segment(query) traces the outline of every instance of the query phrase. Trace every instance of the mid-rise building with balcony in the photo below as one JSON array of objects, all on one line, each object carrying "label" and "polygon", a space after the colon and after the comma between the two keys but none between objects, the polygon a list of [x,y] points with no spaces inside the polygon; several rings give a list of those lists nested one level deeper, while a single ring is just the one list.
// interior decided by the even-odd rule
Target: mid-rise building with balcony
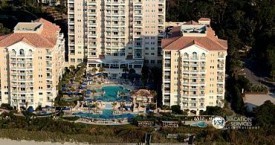
[{"label": "mid-rise building with balcony", "polygon": [[4,103],[9,104],[13,107],[18,108],[31,106],[35,108],[40,105],[43,106],[51,106],[55,97],[58,95],[57,86],[63,74],[65,49],[65,43],[62,32],[60,34],[60,27],[44,19],[39,19],[32,22],[20,22],[16,25],[12,34],[5,35],[0,37],[0,100],[0,104]]},{"label": "mid-rise building with balcony", "polygon": [[87,70],[90,70],[94,67],[103,67],[108,74],[113,77],[117,77],[121,76],[123,68],[134,69],[139,73],[144,63],[149,66],[154,66],[161,65],[161,40],[164,36],[165,18],[165,0],[86,0],[68,0],[68,41],[69,65],[76,65],[87,59]]},{"label": "mid-rise building with balcony", "polygon": [[162,90],[163,92],[162,97],[163,105],[173,106],[174,105],[180,105],[182,110],[188,110],[194,114],[198,114],[200,110],[205,111],[207,106],[218,106],[223,107],[223,103],[225,92],[225,64],[227,53],[227,41],[218,38],[210,26],[210,19],[206,18],[202,18],[197,22],[193,21],[187,22],[179,26],[172,27],[167,34],[165,39],[162,40],[163,56],[163,79]]}]

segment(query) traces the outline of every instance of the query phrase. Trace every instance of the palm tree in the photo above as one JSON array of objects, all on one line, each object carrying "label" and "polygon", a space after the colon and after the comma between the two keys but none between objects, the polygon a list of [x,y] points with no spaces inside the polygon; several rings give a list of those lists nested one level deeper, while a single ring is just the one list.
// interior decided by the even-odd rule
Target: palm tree
[{"label": "palm tree", "polygon": [[28,102],[25,102],[26,110],[28,109]]},{"label": "palm tree", "polygon": [[70,72],[74,72],[75,70],[75,66],[73,65],[71,65],[69,66]]},{"label": "palm tree", "polygon": [[95,67],[93,67],[91,71],[93,72],[94,75],[97,71],[97,68]]},{"label": "palm tree", "polygon": [[93,98],[96,92],[96,90],[94,89],[90,91],[92,92],[92,94]]},{"label": "palm tree", "polygon": [[152,90],[151,92],[150,90],[150,94],[154,97],[153,98],[154,101],[155,99],[156,103],[154,103],[157,109],[157,100],[156,98],[157,94],[158,93],[154,90]]},{"label": "palm tree", "polygon": [[152,110],[155,110],[156,109],[156,105],[152,103],[150,103],[149,105],[148,103],[148,108]]},{"label": "palm tree", "polygon": [[[128,67],[124,67],[123,70],[124,73],[126,74],[129,70]],[[125,79],[126,79],[126,75],[125,74]]]},{"label": "palm tree", "polygon": [[101,72],[101,73],[105,71],[105,67],[104,69],[102,66],[99,68],[99,72]]},{"label": "palm tree", "polygon": [[102,72],[103,73],[105,70],[106,69],[101,66],[99,69],[99,71],[101,74],[101,82],[102,80],[103,76]]},{"label": "palm tree", "polygon": [[113,102],[112,105],[112,107],[115,107],[117,104],[117,102]]}]

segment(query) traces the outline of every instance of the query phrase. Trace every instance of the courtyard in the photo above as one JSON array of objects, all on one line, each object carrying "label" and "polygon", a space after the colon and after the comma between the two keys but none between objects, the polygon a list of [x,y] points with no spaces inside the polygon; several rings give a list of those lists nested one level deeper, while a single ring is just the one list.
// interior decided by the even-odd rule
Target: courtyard
[{"label": "courtyard", "polygon": [[[68,82],[62,85],[62,97],[59,99],[66,103],[69,109],[65,109],[64,112],[67,115],[79,117],[79,119],[74,122],[79,122],[91,124],[106,125],[117,125],[128,124],[136,115],[141,114],[145,114],[151,111],[148,107],[152,106],[153,102],[153,97],[157,94],[151,91],[143,89],[139,90],[141,80],[137,77],[132,80],[127,79],[126,77],[122,77],[120,79],[116,79],[109,77],[107,73],[101,72],[98,73],[94,72],[84,72],[85,69],[80,67],[77,71],[75,69],[74,75],[70,76]],[[148,98],[149,100],[145,99]]]}]

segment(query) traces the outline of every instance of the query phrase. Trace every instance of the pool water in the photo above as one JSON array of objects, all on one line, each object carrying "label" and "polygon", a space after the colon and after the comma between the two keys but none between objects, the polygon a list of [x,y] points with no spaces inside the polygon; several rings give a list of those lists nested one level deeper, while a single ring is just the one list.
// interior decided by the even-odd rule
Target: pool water
[{"label": "pool water", "polygon": [[98,98],[95,100],[99,100],[107,102],[122,101],[129,101],[129,97],[122,98],[118,96],[118,93],[127,93],[130,91],[125,89],[121,86],[104,86],[103,88],[102,86],[101,92],[104,92],[103,96],[99,96],[95,97]]},{"label": "pool water", "polygon": [[134,116],[133,114],[127,113],[119,115],[113,115],[113,110],[106,109],[102,111],[102,114],[99,114],[85,113],[80,112],[78,113],[73,114],[79,117],[87,118],[100,119],[119,119],[126,118],[130,119],[128,118],[133,118]]},{"label": "pool water", "polygon": [[201,127],[202,128],[207,127],[207,123],[203,122],[205,121],[199,121],[201,122],[196,122],[190,125],[190,126]]}]

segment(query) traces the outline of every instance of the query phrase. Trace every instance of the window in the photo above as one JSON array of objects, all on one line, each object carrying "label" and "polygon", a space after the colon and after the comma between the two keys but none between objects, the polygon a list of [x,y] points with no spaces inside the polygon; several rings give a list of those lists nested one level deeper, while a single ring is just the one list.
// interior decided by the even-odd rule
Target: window
[{"label": "window", "polygon": [[30,48],[29,50],[29,55],[33,54],[32,53],[32,50]]},{"label": "window", "polygon": [[205,53],[203,53],[202,52],[201,59],[205,59]]},{"label": "window", "polygon": [[41,93],[40,91],[39,95],[43,95],[42,91]]},{"label": "window", "polygon": [[154,64],[155,62],[155,60],[151,60],[151,64]]},{"label": "window", "polygon": [[189,57],[188,53],[184,53],[184,58],[186,59],[190,58]]},{"label": "window", "polygon": [[195,52],[192,53],[192,58],[195,59],[197,59],[197,53]]},{"label": "window", "polygon": [[20,56],[24,56],[24,50],[22,49],[21,48],[19,52]]},{"label": "window", "polygon": [[16,52],[13,48],[12,53],[12,55],[16,55]]}]

